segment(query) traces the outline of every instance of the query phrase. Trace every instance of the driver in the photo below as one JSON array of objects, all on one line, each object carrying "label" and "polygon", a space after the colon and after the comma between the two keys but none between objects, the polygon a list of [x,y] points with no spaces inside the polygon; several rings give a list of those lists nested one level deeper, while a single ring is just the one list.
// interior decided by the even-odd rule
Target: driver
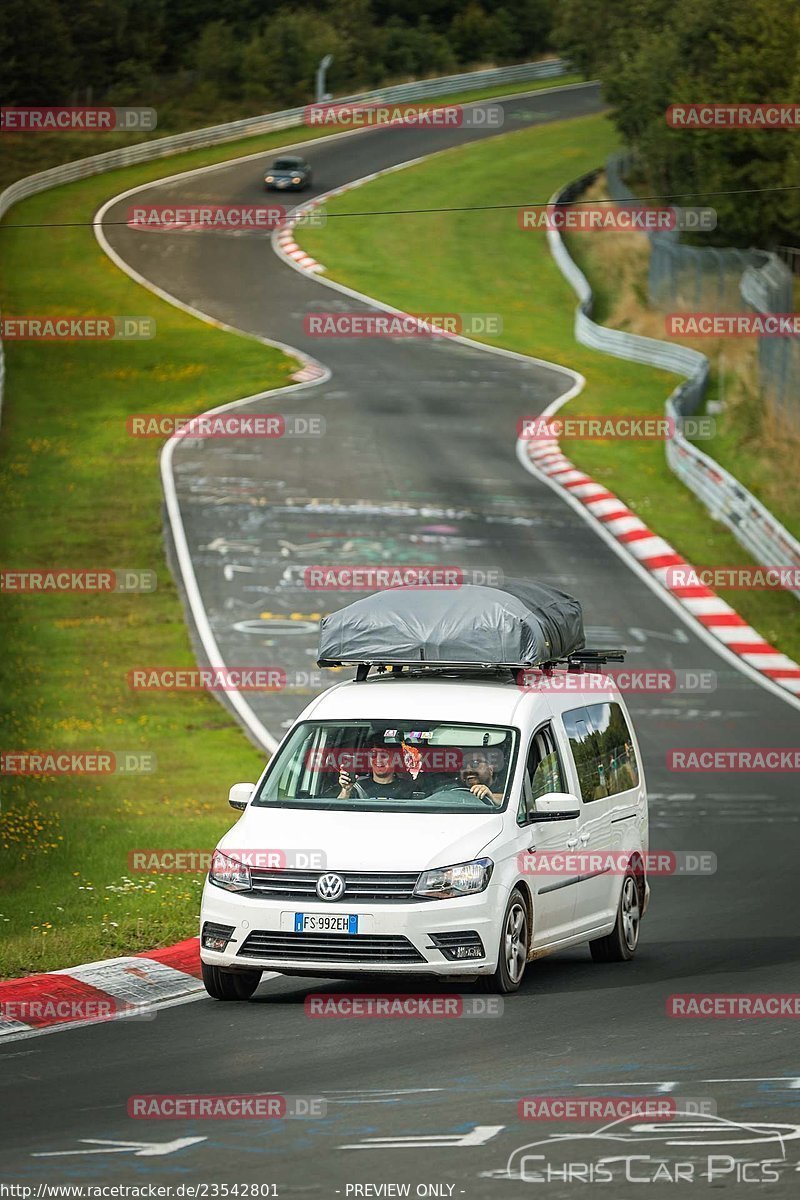
[{"label": "driver", "polygon": [[[483,749],[465,751],[459,776],[463,786],[467,788],[480,799],[489,799],[499,806],[503,801],[503,789],[497,776],[502,774],[502,764],[489,758],[490,752]],[[495,790],[499,785],[501,790]]]},{"label": "driver", "polygon": [[355,788],[357,794],[367,797],[412,798],[413,780],[407,773],[395,770],[398,754],[398,747],[386,748],[382,735],[372,735],[367,744],[369,773],[354,780],[352,775],[343,769],[339,774],[339,799],[350,799]]}]

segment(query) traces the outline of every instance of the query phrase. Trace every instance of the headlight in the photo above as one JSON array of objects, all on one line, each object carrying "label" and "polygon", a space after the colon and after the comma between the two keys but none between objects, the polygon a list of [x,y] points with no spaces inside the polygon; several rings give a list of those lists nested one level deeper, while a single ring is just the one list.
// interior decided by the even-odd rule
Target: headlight
[{"label": "headlight", "polygon": [[209,872],[209,881],[215,885],[231,891],[246,891],[251,889],[251,880],[249,868],[215,849],[212,857],[211,866]]},{"label": "headlight", "polygon": [[292,182],[295,184],[299,184],[302,180],[301,181],[301,177],[297,176],[292,178]]},{"label": "headlight", "polygon": [[453,898],[483,891],[488,885],[494,866],[493,861],[485,857],[467,863],[430,870],[422,873],[414,891],[414,895],[434,899],[442,899]]},{"label": "headlight", "polygon": [[265,178],[265,182],[269,183],[274,181],[274,177],[271,175],[267,175]]}]

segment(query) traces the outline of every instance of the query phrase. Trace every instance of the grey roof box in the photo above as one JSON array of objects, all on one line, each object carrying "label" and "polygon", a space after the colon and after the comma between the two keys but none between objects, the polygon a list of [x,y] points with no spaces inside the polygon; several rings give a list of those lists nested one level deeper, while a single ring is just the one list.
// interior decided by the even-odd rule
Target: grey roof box
[{"label": "grey roof box", "polygon": [[447,589],[401,587],[380,592],[359,600],[323,618],[320,629],[319,665],[361,664],[388,665],[411,664],[531,667],[567,656],[585,646],[581,604],[573,597],[547,585],[519,580],[506,580],[502,587],[468,585]]}]

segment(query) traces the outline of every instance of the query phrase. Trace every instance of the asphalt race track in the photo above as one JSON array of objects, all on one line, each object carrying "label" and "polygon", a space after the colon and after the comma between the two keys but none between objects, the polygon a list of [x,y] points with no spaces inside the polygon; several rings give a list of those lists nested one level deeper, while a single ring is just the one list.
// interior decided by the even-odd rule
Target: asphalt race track
[{"label": "asphalt race track", "polygon": [[[136,270],[174,296],[231,325],[299,348],[331,369],[328,381],[254,402],[244,411],[323,414],[326,437],[271,443],[220,440],[182,445],[173,460],[182,517],[210,624],[228,665],[279,666],[316,690],[314,613],[337,607],[352,597],[305,591],[302,568],[320,562],[444,563],[540,579],[573,591],[585,605],[590,643],[627,645],[630,666],[716,671],[715,692],[630,696],[651,795],[651,848],[713,851],[719,864],[714,876],[656,880],[637,958],[630,964],[595,965],[584,948],[534,963],[499,1019],[316,1021],[306,1016],[303,1000],[310,991],[421,990],[302,978],[269,978],[249,1004],[224,1005],[205,999],[161,1010],[151,1021],[124,1021],[15,1042],[0,1050],[3,1121],[0,1173],[23,1183],[271,1183],[282,1197],[393,1195],[354,1185],[411,1184],[409,1195],[517,1197],[525,1185],[503,1175],[513,1151],[534,1142],[549,1164],[595,1164],[604,1157],[651,1158],[619,1166],[609,1194],[638,1195],[642,1184],[619,1180],[652,1177],[660,1160],[668,1196],[739,1184],[780,1198],[797,1192],[800,1138],[800,1042],[789,1020],[670,1020],[664,1008],[671,993],[799,992],[796,865],[800,847],[796,787],[790,774],[673,774],[665,766],[670,747],[790,746],[797,741],[798,711],[737,671],[707,645],[559,498],[522,469],[514,454],[516,420],[541,410],[570,384],[565,373],[440,339],[324,340],[305,337],[302,316],[320,310],[368,309],[280,262],[265,236],[142,235],[124,227],[127,199],[108,211],[106,233],[114,249]],[[398,162],[488,135],[478,127],[447,130],[376,130],[320,143],[307,150],[321,192]],[[610,1096],[623,1094],[702,1100],[718,1115],[656,1125],[633,1121],[589,1139],[597,1124],[537,1125],[518,1119],[517,1101],[529,1095]],[[134,1094],[257,1092],[326,1098],[327,1116],[260,1121],[130,1120],[126,1102]],[[136,201],[262,201],[260,158],[144,190]],[[598,91],[593,85],[506,100],[506,130],[600,110]],[[286,691],[248,698],[259,718],[277,738],[307,697]],[[546,1195],[574,1195],[581,1182],[574,1166],[550,1183]],[[112,1143],[166,1143],[195,1138],[151,1156]],[[564,1149],[565,1127],[582,1135]]]}]

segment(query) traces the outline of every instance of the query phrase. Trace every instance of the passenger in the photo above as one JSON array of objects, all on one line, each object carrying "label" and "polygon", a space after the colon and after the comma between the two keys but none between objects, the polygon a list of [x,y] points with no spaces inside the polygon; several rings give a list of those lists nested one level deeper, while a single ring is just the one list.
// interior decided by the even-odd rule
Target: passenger
[{"label": "passenger", "polygon": [[[498,762],[496,758],[497,751],[491,754],[483,749],[465,751],[461,769],[459,774],[463,786],[467,788],[480,799],[490,799],[497,805],[503,804],[504,790],[500,783],[500,779],[495,779],[496,774],[500,775],[502,771],[502,759]],[[500,790],[493,790],[500,785]],[[495,766],[499,767],[496,773]]]},{"label": "passenger", "polygon": [[349,799],[355,788],[357,796],[411,799],[414,783],[408,772],[396,770],[395,767],[402,752],[401,747],[386,747],[382,735],[371,737],[367,744],[369,773],[355,778],[348,771],[340,770],[339,781],[340,790],[338,798]]}]

